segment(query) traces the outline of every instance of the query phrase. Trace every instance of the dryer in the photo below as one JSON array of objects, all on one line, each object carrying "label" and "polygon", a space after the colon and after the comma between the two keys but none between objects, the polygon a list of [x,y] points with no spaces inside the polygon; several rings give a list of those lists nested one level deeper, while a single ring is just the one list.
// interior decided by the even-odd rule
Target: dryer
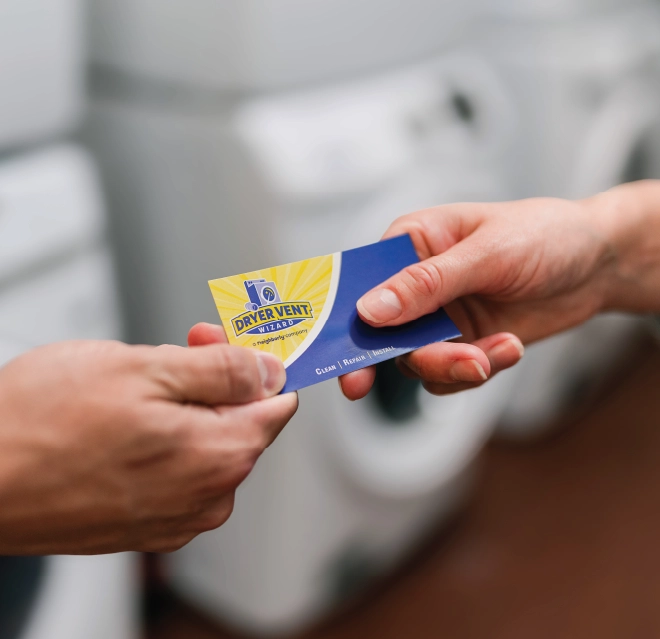
[{"label": "dryer", "polygon": [[[143,92],[104,69],[99,73],[86,138],[101,161],[112,205],[115,236],[126,253],[123,279],[133,340],[182,343],[190,326],[199,320],[218,321],[206,280],[377,241],[393,218],[421,207],[450,201],[504,199],[511,196],[498,164],[498,151],[516,120],[509,101],[490,65],[475,56],[445,54],[427,58],[425,62],[333,83],[209,101],[180,86],[173,102],[158,102],[158,92]],[[171,585],[189,601],[216,618],[254,634],[294,632],[312,623],[400,563],[434,527],[453,515],[467,497],[474,460],[507,401],[511,383],[504,377],[474,393],[441,399],[424,396],[417,384],[407,385],[390,364],[380,368],[376,392],[362,403],[349,404],[332,382],[302,391],[300,411],[239,491],[234,515],[222,529],[203,535],[165,560]]]},{"label": "dryer", "polygon": [[[85,152],[71,145],[58,145],[43,150],[17,155],[0,163],[0,365],[40,344],[76,338],[117,339],[122,333],[112,262],[104,236],[104,222],[99,185],[93,165]],[[18,635],[18,639],[133,639],[138,637],[137,601],[138,579],[136,557],[130,553],[103,557],[59,557],[45,558],[37,580],[26,625]]]},{"label": "dryer", "polygon": [[91,57],[97,68],[109,73],[120,83],[142,92],[146,86],[170,88],[159,96],[166,99],[178,94],[186,100],[224,93],[228,97],[343,80],[417,61],[436,54],[449,41],[457,41],[474,9],[475,0],[465,0],[461,2],[421,0],[362,0],[358,3],[347,0],[248,0],[217,2],[205,0],[169,0],[166,6],[156,0],[91,0]]},{"label": "dryer", "polygon": [[[548,196],[578,198],[598,193],[622,182],[647,177],[660,177],[660,142],[660,97],[657,66],[660,55],[660,6],[647,2],[590,2],[522,2],[502,0],[485,9],[472,37],[473,46],[491,61],[519,110],[518,128],[502,158],[518,197]],[[528,348],[524,361],[506,376],[518,376],[517,392],[506,412],[500,432],[509,436],[528,437],[542,434],[568,410],[579,406],[592,397],[608,372],[630,348],[641,328],[639,320],[617,314],[598,318],[577,329]]]},{"label": "dryer", "polygon": [[[404,379],[390,362],[379,367],[376,389],[366,401],[350,404],[340,396],[334,384],[325,384],[301,393],[301,410],[256,476],[245,486],[234,518],[220,531],[202,536],[167,562],[175,588],[213,615],[256,633],[290,632],[308,624],[395,567],[437,525],[455,512],[468,496],[474,459],[489,436],[512,390],[505,377],[477,391],[440,399],[425,394],[419,385]],[[495,160],[502,136],[510,127],[511,110],[488,66],[476,59],[447,58],[355,88],[350,85],[255,101],[238,118],[239,132],[266,182],[273,225],[273,239],[280,259],[293,259],[374,242],[398,215],[443,202],[502,199],[508,194]],[[269,500],[284,507],[265,506]]]},{"label": "dryer", "polygon": [[607,188],[627,178],[635,178],[635,163],[644,152],[657,155],[656,148],[646,149],[647,134],[658,124],[658,84],[655,70],[660,52],[660,7],[650,2],[614,2],[608,4],[581,2],[571,3],[572,11],[561,3],[553,3],[553,10],[547,17],[542,10],[534,13],[534,7],[547,5],[543,1],[524,4],[515,11],[487,16],[478,23],[471,38],[476,48],[492,62],[519,108],[518,130],[508,153],[508,166],[518,177],[516,184],[521,196],[583,197]]}]

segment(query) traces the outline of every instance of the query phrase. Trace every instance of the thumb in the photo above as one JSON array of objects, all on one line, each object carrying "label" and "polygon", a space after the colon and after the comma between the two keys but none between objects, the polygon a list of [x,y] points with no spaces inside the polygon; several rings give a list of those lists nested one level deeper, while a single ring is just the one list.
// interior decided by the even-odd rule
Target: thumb
[{"label": "thumb", "polygon": [[284,367],[279,359],[272,355],[246,348],[218,345],[202,346],[190,349],[167,345],[154,348],[151,371],[164,388],[168,398],[182,403],[191,402],[209,405],[249,403],[277,395],[283,388],[286,378]]},{"label": "thumb", "polygon": [[382,284],[364,295],[357,303],[357,309],[361,318],[367,323],[373,326],[394,326],[408,322],[433,312],[457,298],[477,292],[487,284],[488,270],[484,267],[482,253],[471,246],[471,242],[467,240],[455,245],[445,252],[421,262],[411,265]]}]

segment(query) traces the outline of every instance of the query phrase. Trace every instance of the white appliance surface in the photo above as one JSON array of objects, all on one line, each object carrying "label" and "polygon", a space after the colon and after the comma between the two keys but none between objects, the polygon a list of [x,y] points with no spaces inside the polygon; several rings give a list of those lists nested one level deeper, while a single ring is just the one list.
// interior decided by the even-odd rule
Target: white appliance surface
[{"label": "white appliance surface", "polygon": [[[443,2],[424,5],[450,19],[433,22],[418,3],[332,4],[302,6],[297,2],[190,5],[96,1],[95,62],[130,81],[95,98],[87,136],[100,158],[112,202],[114,230],[124,254],[123,283],[134,340],[182,343],[191,324],[202,319],[217,321],[206,280],[376,241],[395,217],[423,207],[461,200],[503,200],[532,192],[574,195],[586,186],[605,183],[620,169],[589,166],[575,150],[592,123],[610,122],[601,106],[614,104],[635,122],[612,133],[621,167],[648,125],[648,100],[646,67],[658,49],[653,10],[626,5],[618,14],[603,13],[590,20],[566,20],[547,3],[537,2],[537,18],[547,6],[546,20],[485,18],[464,49],[475,53],[426,56],[445,41],[429,44],[427,27],[449,26],[455,16]],[[527,392],[519,373],[499,376],[479,390],[455,397],[431,398],[413,386],[405,399],[412,411],[405,417],[393,417],[375,396],[354,405],[344,401],[333,383],[303,390],[300,411],[239,491],[235,513],[226,526],[204,535],[167,560],[172,585],[196,606],[244,631],[265,634],[294,632],[316,620],[356,589],[387,572],[438,522],[446,519],[466,497],[475,457],[515,392],[529,398],[544,419],[563,398],[540,375]],[[384,40],[378,18],[402,10],[400,36],[414,20],[422,20],[415,43],[404,37]],[[368,13],[371,25],[363,41],[369,54],[352,47],[353,30]],[[539,359],[542,370],[551,369],[562,350],[554,347]],[[197,101],[200,90],[225,91],[232,99]],[[584,371],[607,366],[586,348]],[[164,93],[148,92],[156,86],[177,88],[176,109]],[[219,23],[227,24],[234,37],[217,38]],[[575,14],[586,15],[594,4],[585,0]],[[312,15],[324,18],[314,30],[305,22]],[[419,57],[424,64],[398,66]],[[298,9],[293,23],[285,9]],[[312,33],[302,56],[298,47]],[[339,49],[326,43],[345,38]]]},{"label": "white appliance surface", "polygon": [[93,0],[91,4],[92,61],[145,80],[177,83],[189,88],[237,91],[272,89],[307,83],[315,84],[412,62],[442,50],[458,38],[473,6],[472,0],[459,2],[431,0],[363,0],[356,2],[349,0],[229,0],[171,0],[165,5],[157,0]]},{"label": "white appliance surface", "polygon": [[84,91],[83,18],[83,0],[4,0],[0,4],[0,103],[0,150],[35,143],[70,130],[78,121],[82,111]]},{"label": "white appliance surface", "polygon": [[85,151],[67,144],[25,154],[0,164],[0,332],[3,361],[25,349],[50,342],[74,339],[116,339],[122,336],[122,322],[118,304],[113,262],[105,240],[105,212],[95,166]]},{"label": "white appliance surface", "polygon": [[[366,582],[387,572],[437,523],[450,516],[466,496],[473,461],[496,424],[510,396],[514,380],[502,376],[477,391],[437,399],[417,388],[407,401],[417,405],[410,416],[389,420],[374,397],[352,404],[340,396],[335,384],[324,384],[301,392],[301,410],[240,492],[236,514],[220,532],[206,534],[168,560],[171,582],[180,593],[212,615],[260,635],[296,631],[327,611],[341,596],[343,572],[356,570]],[[506,192],[495,171],[437,164],[404,171],[389,187],[381,187],[362,209],[353,210],[350,221],[334,210],[317,211],[304,230],[289,234],[296,222],[279,217],[282,227],[277,237],[280,255],[296,254],[309,247],[327,251],[330,246],[358,245],[378,240],[377,236],[397,215],[439,202],[498,199]],[[230,579],[217,579],[220,572]]]},{"label": "white appliance surface", "polygon": [[649,144],[651,133],[658,128],[660,118],[657,63],[660,58],[660,5],[648,3],[631,3],[616,10],[568,21],[542,20],[501,21],[484,19],[475,27],[474,38],[469,48],[479,51],[493,65],[512,101],[516,104],[518,116],[516,134],[503,158],[519,197],[535,196],[582,197],[607,188],[628,177],[626,171],[639,152],[658,156],[660,150]]},{"label": "white appliance surface", "polygon": [[[485,19],[476,30],[474,48],[486,56],[497,71],[520,116],[503,161],[518,197],[545,196],[576,198],[590,196],[625,181],[650,177],[660,178],[660,77],[657,70],[660,57],[660,5],[646,2],[604,3],[599,10],[590,2],[571,4],[579,14],[574,20],[533,13],[543,3],[527,3],[528,10],[501,20]],[[524,360],[510,376],[518,376],[517,387],[499,432],[514,437],[542,436],[569,409],[577,407],[581,399],[587,399],[602,380],[602,373],[608,371],[639,333],[639,322],[632,317],[602,317],[580,328],[528,348]],[[553,8],[561,14],[563,3],[554,3]]]},{"label": "white appliance surface", "polygon": [[43,579],[33,612],[20,639],[139,639],[138,608],[139,595],[138,588],[138,556],[130,553],[112,555],[88,557],[59,556],[48,559]]},{"label": "white appliance surface", "polygon": [[104,231],[104,215],[97,175],[89,156],[79,148],[69,145],[60,145],[8,159],[0,164],[0,285],[15,278],[25,271],[38,268],[42,265],[100,241]]},{"label": "white appliance surface", "polygon": [[272,189],[293,198],[331,198],[358,192],[370,192],[398,177],[414,163],[444,160],[448,166],[464,160],[475,166],[485,163],[491,166],[515,129],[515,110],[496,72],[482,57],[468,54],[451,54],[395,72],[355,81],[246,101],[235,117],[238,130]]},{"label": "white appliance surface", "polygon": [[32,276],[19,284],[0,289],[0,335],[33,347],[57,341],[81,339],[119,339],[122,334],[122,322],[119,314],[114,272],[111,256],[104,247],[83,253],[67,260],[62,264]]},{"label": "white appliance surface", "polygon": [[[457,56],[377,78],[361,86],[350,83],[240,103],[233,111],[202,114],[150,109],[146,104],[106,98],[93,101],[88,138],[100,158],[113,204],[115,233],[126,252],[124,286],[136,304],[133,325],[140,340],[182,342],[191,323],[205,317],[218,321],[206,283],[207,279],[376,241],[394,217],[421,207],[448,201],[502,199],[509,195],[495,160],[503,131],[510,131],[513,115],[496,79],[484,62]],[[167,560],[172,586],[197,605],[244,630],[267,634],[294,631],[316,620],[347,595],[347,574],[354,570],[365,583],[383,574],[403,558],[436,523],[450,516],[466,496],[474,458],[493,428],[511,390],[504,377],[472,394],[450,398],[430,398],[415,387],[408,398],[414,412],[408,419],[390,421],[374,399],[350,405],[331,382],[301,392],[301,410],[239,491],[235,514],[221,530],[204,535]],[[473,110],[465,117],[465,100]]]},{"label": "white appliance surface", "polygon": [[625,8],[635,5],[645,4],[649,0],[484,0],[482,7],[482,12],[492,15],[504,20],[516,20],[555,21],[560,20],[569,21],[577,18],[598,16],[616,9]]}]

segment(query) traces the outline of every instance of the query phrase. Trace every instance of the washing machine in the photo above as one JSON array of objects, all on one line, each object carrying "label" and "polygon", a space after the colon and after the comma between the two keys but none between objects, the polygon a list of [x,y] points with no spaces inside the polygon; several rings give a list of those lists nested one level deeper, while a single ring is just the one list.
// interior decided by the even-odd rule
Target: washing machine
[{"label": "washing machine", "polygon": [[[85,139],[99,158],[110,197],[114,237],[126,256],[120,266],[132,340],[183,343],[189,327],[200,320],[218,321],[206,280],[377,241],[393,219],[418,208],[451,201],[506,199],[511,196],[498,159],[506,138],[515,128],[516,114],[495,72],[479,55],[448,53],[445,33],[460,34],[456,12],[468,10],[468,3],[325,3],[312,4],[288,1],[223,4],[240,26],[232,28],[232,56],[205,39],[222,23],[218,16],[203,13],[200,5],[186,3],[187,23],[199,26],[194,35],[162,26],[180,10],[151,15],[149,3],[97,2],[93,100]],[[300,410],[239,491],[234,515],[222,529],[203,535],[165,560],[170,583],[183,597],[213,617],[251,634],[292,633],[308,626],[397,566],[427,535],[465,504],[478,452],[496,424],[512,389],[506,377],[470,394],[434,399],[400,376],[392,363],[379,368],[375,391],[363,403],[349,404],[332,382],[301,391]],[[190,54],[210,53],[193,65]]]},{"label": "washing machine", "polygon": [[585,197],[643,172],[639,165],[647,154],[655,156],[659,151],[647,148],[648,133],[658,126],[657,63],[660,50],[660,28],[659,7],[654,3],[612,1],[608,3],[579,2],[550,4],[542,1],[526,3],[510,2],[508,12],[501,7],[508,2],[497,3],[475,27],[471,40],[499,71],[508,90],[519,107],[518,134],[508,152],[512,159],[507,164],[518,177],[517,187],[522,196]]},{"label": "washing machine", "polygon": [[[347,403],[333,383],[302,391],[300,412],[244,488],[232,520],[220,531],[203,536],[169,559],[170,578],[178,591],[218,618],[258,634],[293,632],[307,625],[396,566],[437,525],[455,512],[468,496],[473,460],[490,434],[512,390],[506,377],[470,393],[439,399],[424,393],[419,385],[400,376],[392,362],[380,366],[375,390],[365,402]],[[466,59],[443,61],[369,83],[253,101],[237,118],[237,130],[264,183],[272,222],[271,247],[280,262],[375,242],[394,219],[407,212],[444,202],[505,199],[508,193],[494,162],[501,135],[511,124],[509,106],[485,64]]]},{"label": "washing machine", "polygon": [[82,0],[13,0],[0,3],[0,80],[0,149],[15,148],[42,142],[74,127],[81,115],[84,91],[83,86],[83,23]]},{"label": "washing machine", "polygon": [[266,91],[345,79],[423,59],[459,38],[464,26],[474,10],[475,0],[459,2],[420,0],[363,0],[357,3],[346,0],[321,0],[311,3],[301,0],[245,0],[213,3],[206,0],[171,0],[165,7],[155,0],[90,0],[91,57],[96,66],[119,76],[122,84],[132,81],[143,86],[169,88],[165,94],[187,93],[188,101],[196,91],[204,95]]},{"label": "washing machine", "polygon": [[[547,196],[578,198],[601,192],[621,182],[648,177],[660,177],[660,98],[657,68],[660,50],[660,15],[657,4],[647,2],[595,1],[561,2],[501,0],[485,7],[470,39],[471,46],[489,58],[517,107],[519,118],[516,135],[512,136],[502,158],[517,197]],[[577,329],[529,347],[523,362],[506,376],[518,377],[517,391],[504,416],[499,432],[510,437],[531,437],[544,434],[566,414],[588,403],[620,360],[632,347],[644,326],[638,319],[616,313],[598,318]]]},{"label": "washing machine", "polygon": [[[0,165],[0,365],[36,346],[50,342],[77,338],[114,339],[121,337],[122,331],[112,262],[105,238],[103,212],[96,172],[87,154],[74,146],[63,144],[6,158]],[[9,639],[138,639],[138,587],[137,558],[129,553],[102,557],[0,558],[0,592],[4,592],[5,578],[10,580],[5,591],[17,596],[17,584],[24,584],[16,604],[22,615],[12,621],[0,616],[0,627]]]}]

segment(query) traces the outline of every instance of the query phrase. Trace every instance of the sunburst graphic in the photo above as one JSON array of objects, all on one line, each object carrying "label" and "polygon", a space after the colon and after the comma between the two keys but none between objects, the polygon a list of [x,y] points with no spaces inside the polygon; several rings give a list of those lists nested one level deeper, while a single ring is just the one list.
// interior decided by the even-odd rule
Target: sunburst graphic
[{"label": "sunburst graphic", "polygon": [[[209,283],[218,311],[230,343],[234,345],[252,347],[275,355],[284,361],[292,355],[310,333],[324,310],[330,288],[333,269],[333,256],[329,255],[216,280]],[[312,306],[314,318],[305,320],[293,326],[288,326],[282,330],[258,335],[244,334],[237,337],[233,330],[231,320],[245,312],[245,304],[249,302],[244,281],[263,279],[276,285],[283,303],[308,302]]]}]

